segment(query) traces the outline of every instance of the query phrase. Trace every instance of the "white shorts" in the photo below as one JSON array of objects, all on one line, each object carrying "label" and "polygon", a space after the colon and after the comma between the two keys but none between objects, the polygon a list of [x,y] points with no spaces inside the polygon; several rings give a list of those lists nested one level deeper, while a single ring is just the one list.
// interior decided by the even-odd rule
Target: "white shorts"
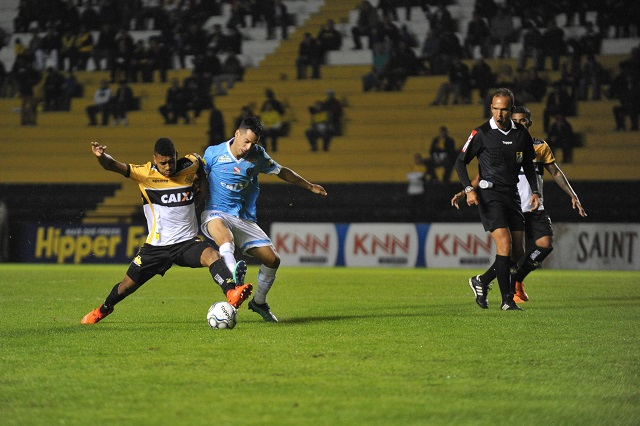
[{"label": "white shorts", "polygon": [[217,218],[220,218],[231,232],[233,236],[235,244],[244,254],[248,254],[247,250],[257,247],[272,246],[272,242],[265,232],[254,222],[242,219],[219,211],[211,210],[207,210],[202,213],[201,218],[201,229],[204,235],[209,239],[214,240],[208,231],[207,226],[208,222]]}]

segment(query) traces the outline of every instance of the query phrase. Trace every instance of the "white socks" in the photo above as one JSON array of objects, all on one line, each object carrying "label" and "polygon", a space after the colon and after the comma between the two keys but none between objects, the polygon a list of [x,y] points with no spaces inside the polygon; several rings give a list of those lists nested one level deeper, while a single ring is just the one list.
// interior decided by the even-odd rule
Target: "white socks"
[{"label": "white socks", "polygon": [[232,274],[234,274],[236,265],[236,260],[234,254],[235,248],[233,243],[223,243],[219,248],[219,252],[225,263],[229,269]]},{"label": "white socks", "polygon": [[261,265],[259,270],[258,277],[257,290],[256,290],[253,298],[257,304],[262,304],[266,303],[266,298],[269,291],[276,277],[276,273],[277,269],[268,268],[264,265]]}]

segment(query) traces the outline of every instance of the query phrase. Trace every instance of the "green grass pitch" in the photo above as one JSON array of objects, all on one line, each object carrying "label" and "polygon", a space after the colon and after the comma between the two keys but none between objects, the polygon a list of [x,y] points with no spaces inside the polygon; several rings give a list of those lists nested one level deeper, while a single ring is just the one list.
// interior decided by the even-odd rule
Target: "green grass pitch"
[{"label": "green grass pitch", "polygon": [[[498,288],[489,293],[490,310],[479,309],[466,282],[476,270],[305,268],[282,267],[269,297],[270,304],[281,323],[269,324],[242,305],[238,324],[234,330],[210,330],[205,319],[208,306],[224,297],[205,269],[172,268],[164,278],[156,277],[116,307],[114,314],[95,326],[80,325],[81,317],[102,302],[112,286],[122,278],[127,265],[0,265],[0,424],[17,425],[65,424],[170,425],[230,424],[249,425],[491,425],[640,425],[640,272],[535,271],[526,282],[530,299],[523,312],[500,312]],[[248,279],[255,281],[257,266],[250,265]]]}]

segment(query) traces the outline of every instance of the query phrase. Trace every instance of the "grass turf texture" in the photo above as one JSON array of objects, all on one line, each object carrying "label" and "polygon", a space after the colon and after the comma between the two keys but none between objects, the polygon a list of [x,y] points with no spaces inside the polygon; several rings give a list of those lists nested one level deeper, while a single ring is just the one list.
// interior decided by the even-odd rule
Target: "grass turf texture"
[{"label": "grass turf texture", "polygon": [[[249,425],[468,424],[596,424],[635,425],[640,423],[639,373],[640,273],[617,272],[537,271],[526,281],[530,299],[523,312],[500,312],[498,287],[489,294],[490,310],[482,310],[476,304],[466,281],[475,270],[321,269],[282,267],[269,299],[280,324],[266,323],[244,305],[239,312],[239,323],[234,330],[210,330],[205,319],[209,305],[224,298],[205,269],[172,268],[164,278],[155,278],[115,308],[114,314],[95,326],[80,325],[82,316],[100,304],[125,271],[126,266],[0,265],[0,423],[5,424],[245,424]],[[255,280],[257,268],[250,265],[248,280]]]}]

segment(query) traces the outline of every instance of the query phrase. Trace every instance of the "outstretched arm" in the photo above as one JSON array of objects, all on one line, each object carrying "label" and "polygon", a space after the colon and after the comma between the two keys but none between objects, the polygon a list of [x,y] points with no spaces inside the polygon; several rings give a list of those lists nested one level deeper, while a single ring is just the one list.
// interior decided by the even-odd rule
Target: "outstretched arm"
[{"label": "outstretched arm", "polygon": [[126,177],[128,172],[128,165],[117,161],[110,155],[106,153],[106,146],[100,145],[98,142],[92,141],[91,146],[92,151],[96,157],[101,166],[106,170],[112,171],[120,174]]},{"label": "outstretched arm", "polygon": [[575,192],[568,181],[568,180],[563,172],[559,167],[555,161],[553,163],[545,165],[546,168],[554,179],[558,186],[562,189],[571,197],[572,207],[573,209],[577,209],[581,217],[586,217],[587,215],[580,202]]},{"label": "outstretched arm", "polygon": [[277,175],[279,178],[287,182],[291,183],[309,190],[314,193],[322,196],[326,196],[327,194],[326,190],[322,186],[308,182],[308,181],[294,171],[286,167],[282,167],[280,171]]}]

